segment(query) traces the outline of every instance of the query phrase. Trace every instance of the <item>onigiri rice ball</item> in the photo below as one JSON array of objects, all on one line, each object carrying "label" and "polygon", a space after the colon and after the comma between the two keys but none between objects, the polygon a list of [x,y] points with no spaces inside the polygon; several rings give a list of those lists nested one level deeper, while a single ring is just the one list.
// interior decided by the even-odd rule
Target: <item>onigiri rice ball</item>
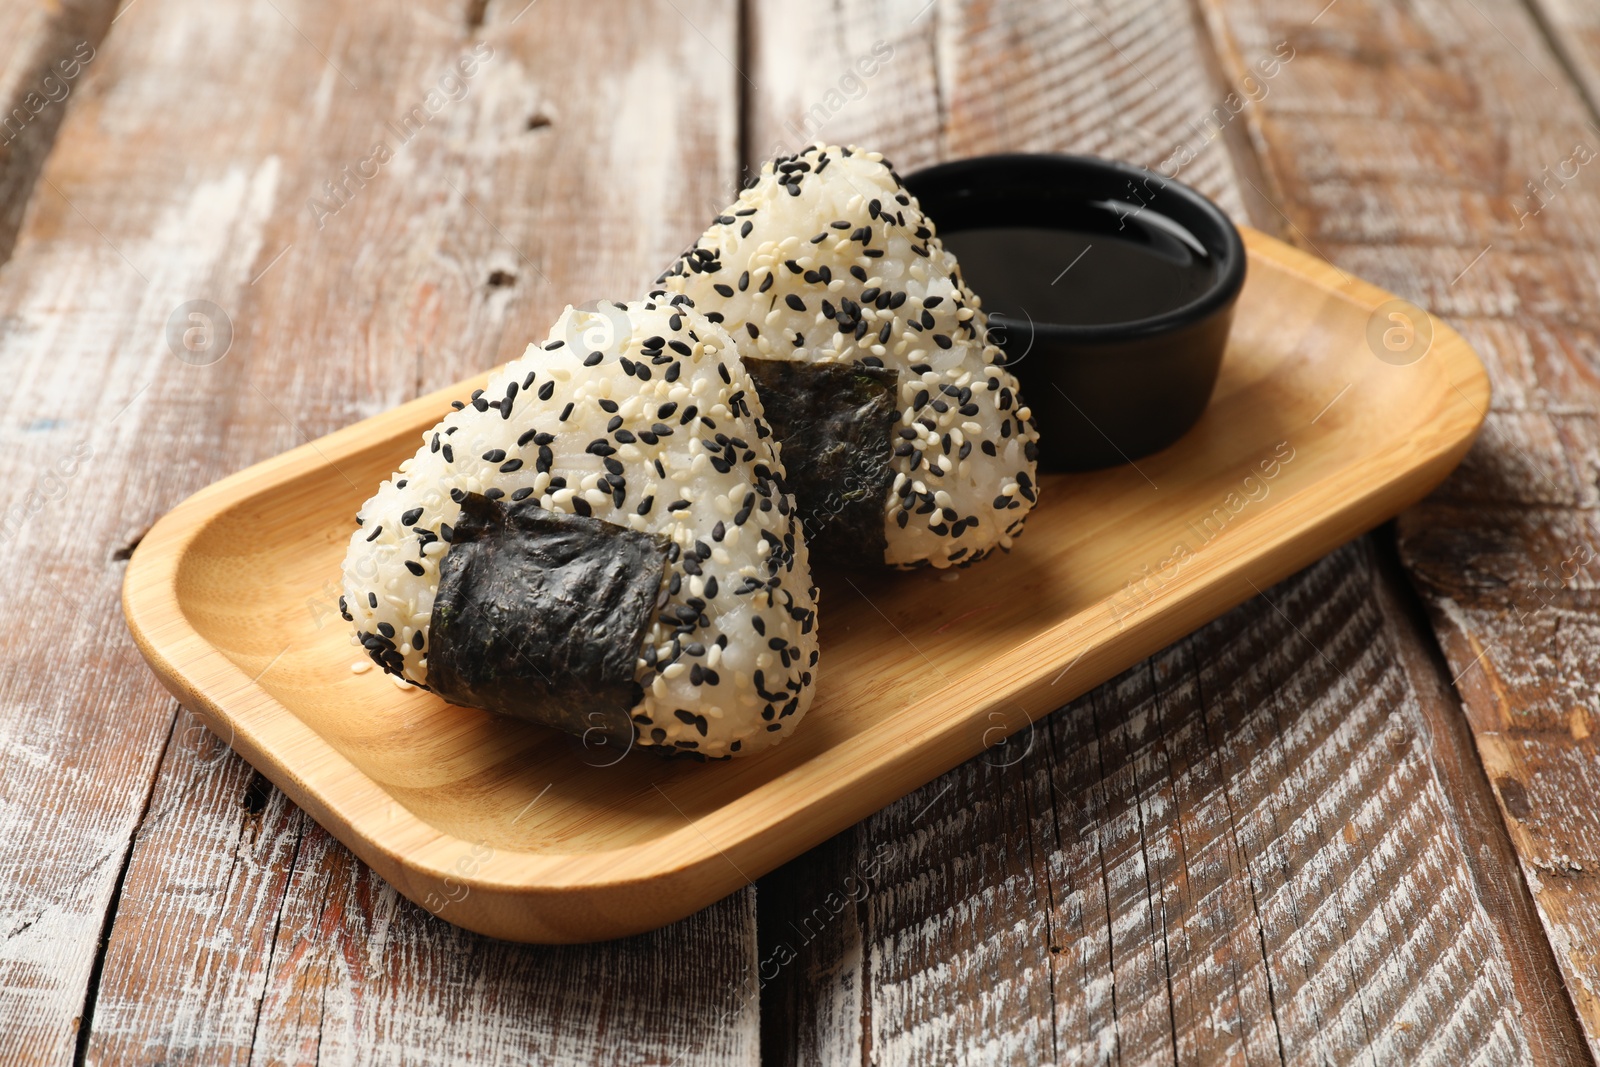
[{"label": "onigiri rice ball", "polygon": [[[668,290],[692,297],[696,309],[728,330],[753,373],[762,361],[851,366],[890,377],[895,414],[874,432],[887,467],[881,482],[872,484],[872,524],[881,510],[882,536],[851,536],[859,551],[898,568],[965,566],[1012,545],[1037,497],[1037,427],[999,348],[989,342],[982,303],[963,283],[958,263],[880,153],[817,144],[796,155],[775,158],[659,280]],[[812,496],[827,492],[826,484],[808,491],[796,459],[790,457],[802,511],[829,520],[844,507],[822,508]],[[783,384],[786,405],[806,396],[803,384]],[[785,438],[779,404],[768,396],[780,437]],[[853,457],[865,454],[859,441],[848,446]]]},{"label": "onigiri rice ball", "polygon": [[813,696],[817,658],[816,599],[804,540],[760,400],[725,330],[691,311],[687,298],[659,293],[644,301],[567,309],[549,332],[424,434],[419,448],[360,510],[344,566],[343,610],[370,656],[383,670],[453,700],[581,732],[589,719],[604,726],[621,719],[629,744],[715,756],[746,754],[772,745],[799,724]]}]

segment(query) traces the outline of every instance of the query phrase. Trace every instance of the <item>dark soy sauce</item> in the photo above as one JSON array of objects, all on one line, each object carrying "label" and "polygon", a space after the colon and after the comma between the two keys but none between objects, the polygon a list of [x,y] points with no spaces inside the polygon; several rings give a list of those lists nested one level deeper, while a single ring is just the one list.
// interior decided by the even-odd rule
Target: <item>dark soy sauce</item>
[{"label": "dark soy sauce", "polygon": [[1201,296],[1216,283],[1219,266],[1191,232],[1150,208],[1134,203],[1103,201],[1068,205],[1040,212],[1037,226],[972,226],[939,232],[944,245],[957,256],[963,278],[992,317],[1068,325],[1096,325],[1132,322],[1176,310]]}]

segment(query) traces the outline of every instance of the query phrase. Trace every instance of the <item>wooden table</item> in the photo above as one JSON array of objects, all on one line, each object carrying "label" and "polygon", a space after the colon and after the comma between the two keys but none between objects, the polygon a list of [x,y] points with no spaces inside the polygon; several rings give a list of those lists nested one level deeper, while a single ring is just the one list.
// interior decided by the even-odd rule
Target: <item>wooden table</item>
[{"label": "wooden table", "polygon": [[[233,0],[9,0],[0,19],[0,347],[5,633],[0,712],[0,1061],[52,1063],[1371,1063],[1590,1063],[1600,1052],[1600,593],[1600,420],[1600,37],[1600,9],[1571,0],[986,0],[837,0],[833,5],[722,0]],[[1001,149],[1093,151],[1153,166],[1166,162],[1241,218],[1436,310],[1474,342],[1494,377],[1494,410],[1465,465],[1427,502],[757,883],[675,926],[624,942],[548,949],[495,942],[445,925],[391,890],[171,701],[135,654],[117,606],[123,561],[156,516],[219,476],[512,356],[569,301],[637,293],[732,193],[743,167],[816,136],[880,147],[903,168]],[[227,357],[203,367],[175,359],[165,337],[175,308],[201,298],[222,307],[233,332]]]}]

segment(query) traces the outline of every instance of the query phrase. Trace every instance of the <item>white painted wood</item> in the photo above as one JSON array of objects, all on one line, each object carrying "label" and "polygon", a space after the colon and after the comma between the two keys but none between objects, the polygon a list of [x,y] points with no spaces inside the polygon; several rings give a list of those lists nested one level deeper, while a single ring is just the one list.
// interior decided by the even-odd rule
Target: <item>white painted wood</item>
[{"label": "white painted wood", "polygon": [[[23,508],[0,544],[8,621],[0,716],[0,1061],[72,1062],[87,991],[95,991],[84,1049],[88,1062],[441,1062],[753,1062],[758,1052],[753,889],[652,938],[542,954],[467,936],[397,899],[366,869],[220,748],[214,764],[193,750],[194,722],[179,718],[130,644],[120,619],[120,553],[158,514],[217,477],[514,354],[568,302],[633,293],[700,228],[683,210],[734,168],[736,74],[714,55],[735,47],[733,5],[684,1],[653,11],[546,0],[520,13],[496,4],[479,26],[458,3],[341,5],[141,0],[127,7],[83,74],[0,286],[5,508]],[[232,319],[232,349],[207,367],[179,361],[163,337],[168,315],[190,298],[214,301]],[[381,140],[392,155],[364,180],[353,178]],[[431,113],[409,141],[394,129],[415,107]],[[114,935],[96,974],[99,932],[114,907]],[[470,78],[454,65],[476,55]]]},{"label": "white painted wood", "polygon": [[[1437,668],[1397,621],[1365,546],[1340,552],[1038,724],[1034,748],[1014,742],[920,790],[812,855],[858,857],[875,846],[910,842],[853,923],[803,961],[821,988],[782,985],[766,999],[778,1032],[813,1033],[857,982],[864,989],[861,1051],[849,1063],[1583,1062],[1570,1013],[1548,994],[1554,975],[1524,903],[1466,857],[1506,844],[1482,842],[1481,783],[1439,697]],[[1297,140],[1289,122],[1261,131],[1266,108],[1289,116],[1342,52],[1298,18],[1233,19],[1229,6],[1146,0],[1116,5],[939,4],[922,14],[884,3],[847,4],[838,19],[810,10],[759,11],[755,49],[768,114],[751,118],[757,146],[795,121],[862,41],[894,40],[894,59],[823,130],[829,140],[871,143],[907,169],[943,158],[1008,149],[1101,152],[1156,167],[1195,151],[1178,176],[1304,247],[1300,210],[1257,165],[1253,150],[1292,144],[1297,158],[1322,163],[1330,149]],[[1253,99],[1208,122],[1248,71],[1257,78]],[[1366,117],[1338,159],[1381,151]],[[865,972],[829,966],[860,939]],[[1350,267],[1397,284],[1375,253]],[[792,60],[792,41],[805,40],[823,59],[805,66]],[[782,906],[804,913],[815,901],[796,892]],[[1372,13],[1360,5],[1340,14],[1358,24]]]},{"label": "white painted wood", "polygon": [[[1496,389],[1485,432],[1457,475],[1400,523],[1401,554],[1427,603],[1478,749],[1592,1055],[1600,1055],[1600,991],[1593,943],[1600,925],[1600,894],[1587,871],[1600,870],[1600,825],[1592,799],[1600,790],[1600,754],[1592,734],[1596,564],[1595,412],[1600,405],[1592,368],[1600,313],[1592,280],[1600,206],[1592,163],[1600,154],[1594,105],[1600,58],[1593,11],[1564,0],[1455,0],[1384,10],[1377,34],[1371,12],[1340,5],[1317,17],[1319,5],[1211,0],[1222,34],[1253,43],[1302,25],[1307,44],[1280,93],[1257,111],[1270,179],[1292,209],[1303,243],[1452,319],[1486,359]],[[1372,39],[1357,52],[1337,44],[1354,36]]]}]

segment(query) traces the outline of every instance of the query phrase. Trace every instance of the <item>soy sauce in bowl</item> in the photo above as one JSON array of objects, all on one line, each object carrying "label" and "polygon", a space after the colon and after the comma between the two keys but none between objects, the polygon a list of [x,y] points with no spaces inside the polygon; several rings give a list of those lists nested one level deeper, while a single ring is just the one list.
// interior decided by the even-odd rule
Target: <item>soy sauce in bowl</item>
[{"label": "soy sauce in bowl", "polygon": [[1194,302],[1216,283],[1217,263],[1195,236],[1173,221],[1153,213],[1127,211],[1128,205],[1103,202],[1085,205],[1069,219],[1053,220],[1050,226],[988,226],[942,233],[942,241],[958,258],[965,281],[983,300],[988,314],[1015,320],[1084,325],[1130,322],[1160,315]]},{"label": "soy sauce in bowl", "polygon": [[906,176],[904,181],[960,264],[961,275],[988,313],[991,340],[1002,347],[1040,430],[1039,461],[1044,470],[1090,470],[1129,462],[1172,445],[1202,417],[1217,379],[1235,304],[1246,275],[1246,256],[1239,233],[1222,211],[1195,190],[1152,171],[1090,156],[1010,154],[980,157],[942,164]]}]

